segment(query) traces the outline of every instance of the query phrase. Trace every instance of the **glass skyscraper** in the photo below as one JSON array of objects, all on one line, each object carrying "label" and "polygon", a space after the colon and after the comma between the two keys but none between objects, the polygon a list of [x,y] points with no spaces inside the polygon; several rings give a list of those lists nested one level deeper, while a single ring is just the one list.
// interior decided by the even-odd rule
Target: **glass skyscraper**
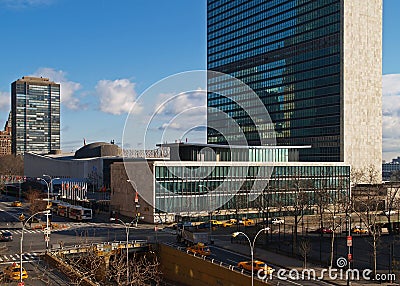
[{"label": "glass skyscraper", "polygon": [[25,152],[48,153],[54,150],[60,149],[60,84],[51,81],[47,78],[28,77],[24,77],[12,83],[11,87],[12,99],[12,154],[24,154]]},{"label": "glass skyscraper", "polygon": [[[207,55],[208,69],[227,74],[239,79],[252,88],[264,104],[270,115],[276,134],[277,145],[307,145],[312,147],[300,149],[300,161],[344,161],[357,167],[373,164],[380,170],[381,158],[381,72],[382,0],[365,1],[361,0],[256,0],[248,1],[208,0],[207,13],[208,20],[207,25]],[[223,111],[236,121],[246,136],[249,145],[260,145],[257,124],[249,119],[245,111],[237,103],[217,93],[230,87],[216,78],[208,78],[208,106]],[[225,144],[229,135],[208,129],[208,143],[217,144]],[[232,89],[231,95],[242,102],[246,102],[246,94],[240,96],[240,89]],[[224,123],[213,122],[213,109],[208,109],[208,126],[220,126]]]}]

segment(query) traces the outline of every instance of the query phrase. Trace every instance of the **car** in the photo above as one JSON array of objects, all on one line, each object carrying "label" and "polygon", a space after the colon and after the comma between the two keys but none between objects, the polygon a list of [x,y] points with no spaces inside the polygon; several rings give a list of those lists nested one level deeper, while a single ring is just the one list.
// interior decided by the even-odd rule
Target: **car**
[{"label": "car", "polygon": [[235,219],[230,219],[222,223],[222,226],[225,227],[230,227],[236,224],[237,224],[237,220]]},{"label": "car", "polygon": [[271,224],[276,225],[285,223],[284,222],[284,220],[280,218],[274,218],[271,220]]},{"label": "car", "polygon": [[366,234],[370,231],[366,230],[368,229],[362,228],[359,226],[355,226],[351,231],[352,233],[361,234]]},{"label": "car", "polygon": [[243,218],[243,219],[239,221],[239,223],[245,226],[251,226],[255,224],[254,220],[246,218]]},{"label": "car", "polygon": [[197,254],[205,256],[207,256],[211,255],[211,251],[210,251],[209,247],[208,247],[203,243],[198,243],[192,246],[187,248],[187,251],[193,254]]},{"label": "car", "polygon": [[387,216],[396,214],[396,212],[397,211],[393,210],[388,211],[390,210],[386,211],[382,211],[381,214],[382,215],[383,215]]},{"label": "car", "polygon": [[[272,267],[268,266],[267,265],[265,262],[257,260],[256,259],[253,263],[253,272],[257,272],[260,270],[266,274],[268,275],[272,273],[273,271]],[[241,269],[244,269],[250,271],[252,270],[252,266],[251,261],[243,261],[238,263],[238,267]]]},{"label": "car", "polygon": [[11,203],[11,206],[14,207],[22,207],[22,202],[18,201],[15,201]]},{"label": "car", "polygon": [[[11,280],[16,280],[16,281],[20,280],[21,269],[19,264],[15,263],[13,263],[13,264],[6,267],[3,271],[7,278]],[[22,279],[26,279],[28,278],[28,274],[26,270],[22,267]]]},{"label": "car", "polygon": [[221,221],[215,220],[211,220],[209,221],[212,225],[213,226],[222,226],[223,223]]},{"label": "car", "polygon": [[204,222],[202,223],[198,225],[197,224],[197,229],[210,229],[211,227],[214,228],[210,222]]},{"label": "car", "polygon": [[315,231],[316,233],[331,234],[333,233],[333,230],[329,228],[323,227],[325,228],[319,228],[316,230]]},{"label": "car", "polygon": [[188,221],[184,221],[186,222],[179,222],[176,224],[174,226],[175,229],[180,229],[185,227],[189,227],[193,225],[192,222]]},{"label": "car", "polygon": [[4,231],[0,233],[0,240],[3,241],[12,241],[13,239],[12,233],[8,231]]}]

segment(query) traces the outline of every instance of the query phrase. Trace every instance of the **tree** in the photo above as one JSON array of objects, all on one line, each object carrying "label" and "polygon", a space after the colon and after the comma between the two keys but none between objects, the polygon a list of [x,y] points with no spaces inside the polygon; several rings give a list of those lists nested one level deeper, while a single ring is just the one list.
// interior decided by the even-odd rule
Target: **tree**
[{"label": "tree", "polygon": [[302,239],[300,243],[299,250],[301,255],[304,259],[304,263],[303,268],[306,269],[307,269],[307,257],[310,252],[311,252],[312,246],[312,245],[309,239]]},{"label": "tree", "polygon": [[24,173],[24,165],[23,156],[19,155],[7,155],[3,156],[0,156],[0,174],[5,175],[18,175],[22,176]]},{"label": "tree", "polygon": [[296,249],[298,238],[298,226],[300,222],[303,218],[305,212],[310,206],[310,200],[309,191],[312,183],[308,180],[304,180],[297,178],[293,180],[289,190],[285,193],[285,197],[282,193],[279,200],[287,200],[282,202],[282,204],[286,210],[294,219],[293,249]]},{"label": "tree", "polygon": [[[315,203],[317,207],[319,216],[320,216],[320,228],[323,229],[324,227],[324,215],[325,211],[329,204],[329,198],[330,198],[328,190],[325,188],[318,188],[320,189],[315,189],[314,193],[315,199]],[[322,231],[321,234],[322,236]]]},{"label": "tree", "polygon": [[385,210],[386,210],[384,213],[387,218],[388,222],[388,228],[389,234],[392,234],[393,232],[391,220],[391,216],[397,205],[400,200],[399,195],[400,197],[400,183],[398,182],[391,181],[391,182],[387,184],[386,192],[386,196],[385,200],[386,204]]},{"label": "tree", "polygon": [[374,167],[370,166],[360,171],[358,170],[354,172],[353,180],[356,182],[360,181],[361,183],[354,186],[352,190],[352,210],[360,220],[360,221],[369,232],[372,240],[371,244],[373,249],[373,268],[374,274],[376,274],[377,266],[377,246],[381,233],[381,229],[379,223],[379,216],[380,212],[384,207],[384,194],[385,194],[383,185],[376,183],[379,179],[380,176]]},{"label": "tree", "polygon": [[37,213],[37,212],[46,210],[47,202],[43,200],[44,196],[43,192],[40,191],[35,189],[31,189],[27,192],[26,197],[27,201],[29,204],[29,210],[31,214]]},{"label": "tree", "polygon": [[128,264],[129,270],[129,283],[126,275],[127,271],[126,253],[124,248],[119,248],[112,251],[104,251],[99,249],[95,246],[87,248],[85,252],[63,255],[60,253],[58,256],[60,262],[58,266],[60,270],[68,276],[71,280],[71,285],[87,285],[86,281],[90,281],[94,284],[99,285],[133,285],[137,286],[154,285],[160,285],[162,278],[162,274],[160,268],[160,264],[156,255],[153,251],[142,253],[135,252],[134,254],[129,256],[129,260]]},{"label": "tree", "polygon": [[98,254],[94,247],[92,247],[85,252],[77,254],[69,255],[64,256],[63,261],[67,264],[60,264],[61,269],[71,280],[72,285],[82,285],[83,281],[88,280],[92,281],[96,281],[96,277],[101,270],[101,266],[104,266],[104,258]]}]

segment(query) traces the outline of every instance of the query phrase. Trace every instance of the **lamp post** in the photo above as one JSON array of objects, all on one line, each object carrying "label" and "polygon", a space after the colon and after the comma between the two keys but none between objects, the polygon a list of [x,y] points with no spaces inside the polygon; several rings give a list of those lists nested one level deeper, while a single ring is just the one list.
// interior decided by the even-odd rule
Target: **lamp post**
[{"label": "lamp post", "polygon": [[22,276],[23,262],[22,258],[23,250],[23,242],[25,226],[28,221],[36,215],[39,214],[47,214],[51,211],[47,210],[46,210],[44,211],[38,212],[32,215],[24,222],[24,216],[25,215],[21,214],[20,218],[22,225],[22,231],[20,241],[20,282],[22,282]]},{"label": "lamp post", "polygon": [[204,188],[208,191],[209,207],[210,208],[209,213],[209,223],[210,237],[210,241],[212,241],[212,226],[211,221],[212,217],[211,200],[211,191],[207,186],[200,184],[199,187]]},{"label": "lamp post", "polygon": [[[51,178],[51,176],[49,175],[44,174],[41,176],[45,177],[49,177],[50,179],[50,183],[49,183],[43,178],[37,178],[37,180],[41,180],[45,182],[47,189],[47,207],[46,207],[49,211],[50,207],[50,189],[52,189],[52,184],[53,180],[59,179],[61,178]],[[46,237],[46,250],[48,250],[49,246],[49,242],[50,238],[49,235],[50,235],[49,218],[50,212],[46,213],[46,229],[45,233]]]},{"label": "lamp post", "polygon": [[120,219],[116,218],[110,218],[110,221],[116,221],[116,220],[120,222],[124,225],[126,232],[126,265],[127,285],[129,285],[129,255],[128,251],[129,239],[129,234],[130,226],[134,223],[135,219],[133,219],[130,223],[126,223]]},{"label": "lamp post", "polygon": [[247,239],[249,243],[250,247],[251,255],[251,270],[252,268],[251,274],[251,278],[252,286],[254,285],[254,252],[255,242],[258,236],[262,231],[266,231],[270,230],[269,226],[258,231],[254,238],[252,242],[251,241],[249,237],[243,232],[235,232],[231,235],[234,237],[238,236],[239,235],[244,235]]}]

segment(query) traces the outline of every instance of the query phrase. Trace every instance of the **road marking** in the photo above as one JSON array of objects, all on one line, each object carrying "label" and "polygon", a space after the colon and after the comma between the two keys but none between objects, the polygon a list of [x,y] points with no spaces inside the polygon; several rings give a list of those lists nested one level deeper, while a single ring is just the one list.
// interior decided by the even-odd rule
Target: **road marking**
[{"label": "road marking", "polygon": [[235,263],[234,267],[235,266],[239,263],[237,261],[229,259],[226,260],[234,263]]},{"label": "road marking", "polygon": [[[21,259],[21,257],[19,254],[16,254],[12,255],[4,255],[0,256],[0,263],[4,264],[9,262],[16,261]],[[23,262],[29,262],[34,261],[38,259],[38,253],[23,253],[22,256]]]}]

